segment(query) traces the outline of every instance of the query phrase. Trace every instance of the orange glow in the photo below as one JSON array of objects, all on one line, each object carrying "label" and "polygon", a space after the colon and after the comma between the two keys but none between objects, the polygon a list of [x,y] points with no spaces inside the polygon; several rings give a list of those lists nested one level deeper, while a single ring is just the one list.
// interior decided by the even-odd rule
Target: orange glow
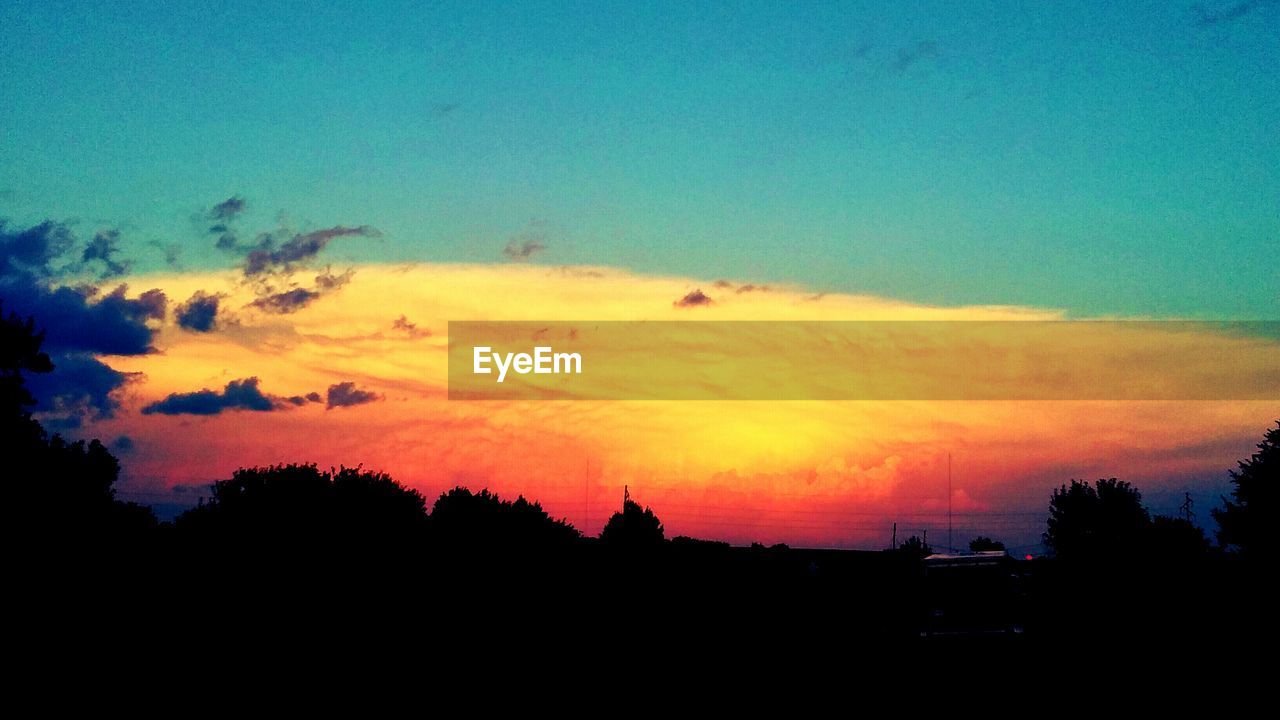
[{"label": "orange glow", "polygon": [[[619,504],[623,485],[662,517],[668,534],[798,545],[879,547],[888,542],[888,522],[928,527],[947,509],[945,464],[948,451],[955,457],[954,507],[957,527],[992,536],[1038,537],[1050,488],[1076,477],[1124,477],[1147,491],[1179,487],[1187,478],[1222,477],[1277,414],[1274,402],[846,402],[447,401],[445,394],[448,320],[768,319],[789,320],[924,319],[1053,319],[1057,312],[1010,307],[932,308],[867,296],[813,295],[798,288],[718,295],[711,281],[634,275],[610,269],[474,265],[360,266],[348,286],[291,315],[268,315],[246,308],[253,295],[231,273],[135,278],[132,287],[159,287],[178,301],[198,290],[226,293],[236,321],[215,333],[198,335],[167,324],[155,339],[160,354],[106,359],[118,370],[143,373],[145,380],[128,385],[124,412],[89,429],[100,437],[128,434],[138,449],[126,459],[126,487],[154,500],[177,486],[197,488],[174,499],[191,500],[203,486],[241,466],[298,461],[365,466],[382,470],[432,496],[457,484],[540,500],[548,510],[594,535]],[[303,395],[348,380],[383,395],[381,402],[329,410],[317,403],[275,412],[234,411],[211,417],[142,415],[138,409],[171,393],[217,388],[244,377],[259,377],[263,391],[280,396]],[[699,287],[716,302],[706,307],[680,308],[672,303]],[[415,333],[392,327],[401,314],[418,326]]]}]

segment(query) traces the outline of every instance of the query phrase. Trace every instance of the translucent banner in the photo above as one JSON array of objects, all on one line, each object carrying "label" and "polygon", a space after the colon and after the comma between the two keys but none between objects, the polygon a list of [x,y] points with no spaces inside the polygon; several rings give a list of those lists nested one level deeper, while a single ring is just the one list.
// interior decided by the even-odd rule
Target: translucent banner
[{"label": "translucent banner", "polygon": [[1280,399],[1280,322],[1122,321],[832,321],[501,322],[449,322],[448,393],[450,400],[1265,400]]}]

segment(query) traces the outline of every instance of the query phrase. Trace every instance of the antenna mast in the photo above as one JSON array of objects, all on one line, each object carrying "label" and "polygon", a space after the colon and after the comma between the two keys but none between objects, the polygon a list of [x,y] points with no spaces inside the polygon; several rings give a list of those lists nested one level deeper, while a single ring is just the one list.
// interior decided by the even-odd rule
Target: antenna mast
[{"label": "antenna mast", "polygon": [[955,552],[952,535],[952,499],[953,495],[952,488],[952,462],[951,453],[948,453],[948,463],[947,467],[948,471],[948,552]]}]

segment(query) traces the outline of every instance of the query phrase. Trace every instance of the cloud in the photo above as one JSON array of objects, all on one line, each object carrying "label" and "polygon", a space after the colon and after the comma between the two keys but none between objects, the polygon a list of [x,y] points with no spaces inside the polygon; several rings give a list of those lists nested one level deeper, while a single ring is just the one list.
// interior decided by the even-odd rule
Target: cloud
[{"label": "cloud", "polygon": [[323,402],[322,396],[316,392],[312,392],[305,395],[297,395],[288,397],[283,400],[295,406],[302,406],[311,403],[318,403]]},{"label": "cloud", "polygon": [[256,376],[245,379],[232,380],[221,392],[207,389],[189,393],[172,393],[164,399],[150,404],[142,408],[143,415],[157,414],[172,415],[188,414],[195,415],[216,415],[227,410],[247,410],[261,412],[272,411],[280,408],[280,403],[262,392],[259,387],[259,380]]},{"label": "cloud", "polygon": [[939,53],[935,42],[923,41],[912,47],[900,48],[890,66],[895,73],[903,73],[914,65],[923,60],[937,58]]},{"label": "cloud", "polygon": [[[142,293],[137,299],[132,301],[137,312],[147,319],[162,320],[166,317],[168,301],[166,294],[162,290],[153,288]],[[123,284],[115,291],[123,295],[127,287]]]},{"label": "cloud", "polygon": [[126,261],[119,261],[114,258],[118,253],[119,232],[115,230],[99,231],[83,250],[81,260],[86,265],[97,262],[103,266],[102,278],[124,275],[129,269],[131,264]]},{"label": "cloud", "polygon": [[250,306],[271,314],[289,314],[301,309],[312,303],[321,296],[320,292],[303,288],[293,288],[295,289],[263,296],[250,303]]},{"label": "cloud", "polygon": [[154,240],[147,243],[148,246],[156,249],[163,255],[166,265],[170,267],[177,267],[181,253],[181,246],[175,243],[166,244]]},{"label": "cloud", "polygon": [[6,276],[20,274],[38,277],[46,277],[54,274],[53,261],[67,252],[74,243],[74,236],[65,225],[48,221],[25,229],[10,231],[4,221],[0,221],[0,276]]},{"label": "cloud", "polygon": [[315,277],[315,288],[322,292],[337,290],[349,282],[354,275],[354,269],[349,269],[340,274],[334,274],[329,267]]},{"label": "cloud", "polygon": [[211,332],[217,328],[217,318],[222,294],[211,294],[199,289],[186,302],[176,308],[175,315],[177,323],[181,328],[195,332]]},{"label": "cloud", "polygon": [[11,229],[0,221],[0,296],[8,310],[34,318],[45,334],[44,348],[55,365],[54,372],[31,378],[31,388],[38,401],[36,409],[50,427],[76,427],[86,418],[112,417],[119,404],[113,395],[129,377],[96,360],[95,355],[142,355],[152,352],[153,329],[147,322],[164,318],[168,302],[164,292],[153,288],[132,299],[123,283],[104,295],[94,283],[72,287],[62,283],[73,281],[87,263],[104,263],[107,275],[127,266],[115,258],[118,235],[113,231],[100,232],[83,247],[66,225],[48,221],[30,227]]},{"label": "cloud", "polygon": [[336,407],[349,407],[373,402],[381,399],[380,395],[370,391],[357,389],[354,382],[342,382],[329,387],[327,393],[327,409],[332,409]]},{"label": "cloud", "polygon": [[304,234],[296,234],[277,248],[274,247],[273,236],[267,235],[258,248],[249,252],[245,259],[244,272],[246,276],[252,276],[275,272],[291,272],[301,265],[315,258],[335,238],[350,236],[380,237],[381,232],[369,226],[350,227],[337,226]]},{"label": "cloud", "polygon": [[708,296],[700,289],[695,289],[673,303],[673,307],[683,308],[687,308],[703,306],[709,306],[714,304],[714,300]]},{"label": "cloud", "polygon": [[122,454],[131,452],[135,446],[133,439],[127,435],[120,435],[111,443],[111,447],[118,453]]},{"label": "cloud", "polygon": [[1215,10],[1208,9],[1201,5],[1195,5],[1191,7],[1197,16],[1196,25],[1200,27],[1210,27],[1229,23],[1239,19],[1268,4],[1275,2],[1275,0],[1243,0],[1232,5],[1221,7]]},{"label": "cloud", "polygon": [[108,366],[86,353],[50,353],[55,369],[50,373],[32,374],[26,377],[27,386],[37,401],[36,411],[45,415],[42,421],[53,430],[76,429],[88,420],[113,417],[120,404],[114,393],[128,381],[129,376]]},{"label": "cloud", "polygon": [[512,238],[503,249],[503,255],[508,259],[514,261],[524,261],[529,259],[534,255],[545,250],[547,246],[541,239],[535,238],[527,238],[522,241],[516,238]]},{"label": "cloud", "polygon": [[419,329],[416,323],[409,321],[407,317],[403,314],[392,323],[392,329],[403,332],[411,338],[431,337],[431,331],[424,329]]},{"label": "cloud", "polygon": [[244,211],[246,204],[244,198],[238,195],[235,195],[222,202],[215,205],[211,209],[208,214],[210,220],[225,222],[234,218]]},{"label": "cloud", "polygon": [[730,289],[734,290],[735,294],[742,294],[754,292],[771,292],[772,288],[768,285],[763,285],[747,284],[736,286],[731,282],[723,279],[714,282],[714,287],[721,289]]}]

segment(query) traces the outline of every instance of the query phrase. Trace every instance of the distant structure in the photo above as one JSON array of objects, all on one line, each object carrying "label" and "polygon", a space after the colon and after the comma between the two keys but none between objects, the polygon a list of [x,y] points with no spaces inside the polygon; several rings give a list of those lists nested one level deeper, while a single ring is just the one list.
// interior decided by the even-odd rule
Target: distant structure
[{"label": "distant structure", "polygon": [[1184,492],[1184,502],[1179,508],[1179,512],[1188,523],[1194,523],[1194,518],[1193,501],[1189,492]]}]

